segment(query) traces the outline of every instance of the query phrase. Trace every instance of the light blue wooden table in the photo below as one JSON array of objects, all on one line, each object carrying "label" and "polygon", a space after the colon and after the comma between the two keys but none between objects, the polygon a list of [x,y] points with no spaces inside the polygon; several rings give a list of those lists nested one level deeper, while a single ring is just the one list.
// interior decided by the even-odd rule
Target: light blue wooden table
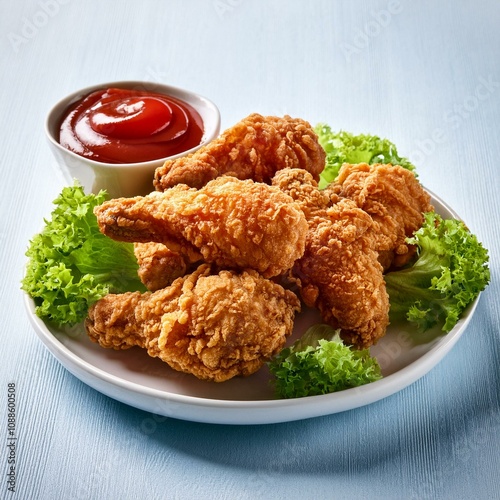
[{"label": "light blue wooden table", "polygon": [[[341,1],[229,0],[119,1],[48,0],[4,2],[0,6],[0,92],[1,322],[1,408],[0,497],[7,499],[296,499],[498,499],[500,463],[499,209],[500,173],[500,5],[497,0],[469,1]],[[164,418],[126,406],[95,391],[67,372],[40,343],[26,319],[20,284],[28,241],[40,228],[64,182],[55,165],[44,136],[43,125],[48,108],[62,96],[84,86],[121,79],[141,79],[185,87],[213,99],[221,109],[223,129],[252,112],[281,115],[286,113],[354,132],[370,132],[389,138],[417,164],[421,182],[453,207],[490,251],[492,280],[468,328],[453,350],[436,368],[408,388],[382,401],[343,413],[298,422],[260,426],[217,426]],[[16,492],[9,492],[7,432],[8,384],[16,384]]]}]

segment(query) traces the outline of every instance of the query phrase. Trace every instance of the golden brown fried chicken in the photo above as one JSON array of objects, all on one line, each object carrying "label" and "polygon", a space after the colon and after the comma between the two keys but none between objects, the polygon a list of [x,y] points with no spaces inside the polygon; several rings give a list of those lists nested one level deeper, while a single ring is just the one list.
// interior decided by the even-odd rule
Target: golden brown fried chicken
[{"label": "golden brown fried chicken", "polygon": [[206,262],[214,263],[221,267],[251,268],[256,270],[266,277],[275,276],[290,268],[304,252],[307,229],[307,222],[300,208],[292,199],[277,188],[261,183],[226,176],[215,179],[199,190],[182,185],[178,185],[164,192],[154,192],[144,197],[111,199],[94,209],[101,232],[117,240],[133,242],[157,242],[165,244],[172,250],[187,255],[191,262],[201,258]]},{"label": "golden brown fried chicken", "polygon": [[91,307],[85,325],[90,338],[105,348],[122,349],[138,346],[145,348],[150,356],[159,358],[176,370],[192,374],[199,378],[219,382],[227,380],[237,375],[249,375],[255,372],[268,360],[282,349],[293,328],[294,314],[300,310],[300,302],[294,293],[269,280],[263,278],[254,271],[221,271],[215,275],[210,275],[210,266],[202,265],[193,273],[174,281],[171,286],[158,291],[141,294],[137,292],[106,296]]},{"label": "golden brown fried chicken", "polygon": [[387,268],[391,265],[400,266],[409,261],[415,250],[404,241],[423,225],[423,212],[431,211],[430,196],[423,188],[412,172],[399,166],[387,165],[370,165],[363,163],[354,165],[348,164],[343,165],[335,182],[328,187],[326,191],[332,191],[341,196],[352,200],[362,209],[371,215],[377,227],[377,247],[383,267]]},{"label": "golden brown fried chicken", "polygon": [[372,218],[351,200],[339,198],[336,194],[318,190],[317,184],[309,173],[296,169],[286,169],[276,173],[272,184],[277,186],[299,203],[305,214],[309,225],[304,255],[296,261],[291,271],[291,278],[297,283],[304,302],[309,306],[318,308],[324,321],[333,327],[341,329],[341,335],[344,340],[361,348],[366,348],[373,344],[385,334],[388,323],[389,302],[383,277],[383,270],[378,260],[378,253],[375,246],[375,227]]},{"label": "golden brown fried chicken", "polygon": [[184,276],[198,264],[190,262],[187,256],[171,250],[163,243],[134,243],[134,251],[139,267],[138,273],[139,277],[148,290],[155,291],[170,285],[176,278]]},{"label": "golden brown fried chicken", "polygon": [[318,142],[317,136],[309,123],[299,118],[264,116],[254,113],[227,130],[218,138],[190,155],[166,162],[156,170],[154,180],[155,190],[162,191],[178,184],[185,184],[199,189],[209,181],[221,175],[230,175],[242,179],[252,179],[258,182],[269,182],[277,170],[288,167],[302,168],[312,173],[316,181],[325,164],[325,152]]}]

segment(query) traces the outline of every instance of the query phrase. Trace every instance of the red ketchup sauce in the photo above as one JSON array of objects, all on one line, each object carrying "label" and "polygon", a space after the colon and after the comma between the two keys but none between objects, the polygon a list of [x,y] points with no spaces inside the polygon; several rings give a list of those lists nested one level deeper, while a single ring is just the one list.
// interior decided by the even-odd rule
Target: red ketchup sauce
[{"label": "red ketchup sauce", "polygon": [[130,89],[109,88],[95,91],[73,104],[68,108],[60,126],[59,141],[61,145],[77,154],[99,162],[108,163],[134,163],[159,159],[186,151],[200,144],[203,134],[203,120],[195,109],[186,102],[167,95]]}]

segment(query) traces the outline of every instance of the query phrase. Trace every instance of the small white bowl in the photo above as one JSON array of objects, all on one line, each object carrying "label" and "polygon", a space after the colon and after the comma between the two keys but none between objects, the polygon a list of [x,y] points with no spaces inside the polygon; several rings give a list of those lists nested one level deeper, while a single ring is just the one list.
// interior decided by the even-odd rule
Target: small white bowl
[{"label": "small white bowl", "polygon": [[[45,130],[52,151],[65,178],[71,185],[76,178],[87,192],[96,193],[102,189],[106,189],[111,198],[144,195],[154,190],[153,183],[154,171],[168,159],[172,159],[184,156],[195,151],[217,137],[220,131],[220,113],[216,105],[208,99],[197,94],[183,89],[163,84],[143,81],[118,81],[94,85],[77,91],[60,100],[48,113],[45,124]],[[146,90],[172,96],[186,102],[195,108],[201,116],[204,126],[204,133],[200,144],[184,152],[160,159],[137,163],[123,164],[115,164],[98,162],[79,155],[63,147],[58,141],[59,127],[64,113],[70,105],[92,92],[100,89],[113,87],[117,88]]]}]

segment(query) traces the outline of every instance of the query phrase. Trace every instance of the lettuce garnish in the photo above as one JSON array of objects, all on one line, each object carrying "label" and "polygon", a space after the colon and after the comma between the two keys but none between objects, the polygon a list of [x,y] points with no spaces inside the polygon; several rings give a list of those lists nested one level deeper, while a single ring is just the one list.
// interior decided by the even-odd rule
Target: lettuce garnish
[{"label": "lettuce garnish", "polygon": [[488,252],[462,221],[455,219],[444,219],[435,212],[424,213],[424,224],[407,242],[417,246],[417,258],[409,267],[385,274],[385,279],[390,301],[390,314],[391,320],[405,319],[416,326],[418,330],[423,332],[438,324],[446,333],[453,328],[466,308],[489,283],[490,277]]},{"label": "lettuce garnish", "polygon": [[377,164],[375,163],[398,165],[411,171],[415,171],[415,167],[407,158],[401,157],[398,153],[395,145],[390,141],[374,135],[362,134],[356,135],[346,131],[333,131],[329,125],[323,124],[319,124],[314,128],[320,144],[326,152],[326,164],[324,169],[320,176],[319,186],[321,190],[337,178],[341,166],[345,163],[356,164],[360,163]]},{"label": "lettuce garnish", "polygon": [[291,346],[283,350],[269,362],[269,368],[274,377],[273,382],[277,396],[281,398],[295,398],[325,394],[359,386],[378,380],[382,377],[380,367],[376,359],[371,357],[368,349],[359,350],[345,345],[340,337],[340,331],[324,324],[319,324],[309,328],[300,339]]},{"label": "lettuce garnish", "polygon": [[109,293],[119,293],[136,290],[146,290],[137,275],[138,266],[132,244],[117,242],[103,235],[99,230],[93,208],[106,200],[107,196],[104,190],[97,194],[86,194],[81,186],[77,183],[72,187],[65,187],[54,202],[55,207],[49,220],[45,220],[44,229],[31,240],[26,254],[29,259],[21,288],[34,299],[37,316],[59,325],[73,325],[84,319],[91,304]]}]

